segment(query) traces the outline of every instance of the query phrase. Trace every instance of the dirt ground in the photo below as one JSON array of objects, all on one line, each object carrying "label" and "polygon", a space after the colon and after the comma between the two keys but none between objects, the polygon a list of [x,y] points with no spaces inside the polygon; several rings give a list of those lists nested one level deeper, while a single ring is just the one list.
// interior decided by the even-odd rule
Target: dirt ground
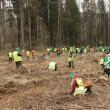
[{"label": "dirt ground", "polygon": [[[23,69],[21,70],[16,70],[15,67],[15,63],[9,64],[6,58],[1,55],[0,58],[0,110],[110,110],[110,80],[109,78],[108,80],[106,75],[102,75],[103,71],[97,61],[100,57],[101,53],[91,53],[83,55],[79,55],[75,57],[75,68],[73,69],[69,69],[68,67],[67,58],[67,54],[64,54],[60,57],[56,57],[55,53],[54,55],[53,53],[50,57],[42,57],[42,54],[39,54],[36,58],[36,60],[32,60],[32,57],[29,62],[26,62],[26,60],[24,57],[23,65]],[[87,96],[84,95],[72,96],[65,95],[70,85],[70,80],[67,75],[71,72],[79,72],[80,76],[84,78],[88,79],[92,81],[94,86],[92,88],[92,94]],[[50,61],[56,61],[58,64],[58,70],[56,71],[48,71],[47,66]]]}]

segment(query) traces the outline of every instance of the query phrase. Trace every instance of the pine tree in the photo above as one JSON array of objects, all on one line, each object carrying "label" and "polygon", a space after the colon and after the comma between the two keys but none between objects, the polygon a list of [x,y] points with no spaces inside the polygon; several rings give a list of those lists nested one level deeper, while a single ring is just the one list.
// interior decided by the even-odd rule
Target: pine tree
[{"label": "pine tree", "polygon": [[[98,2],[99,16],[99,20],[100,18],[99,23],[99,28],[100,26],[99,30],[100,28],[99,33],[99,34],[101,42],[105,45],[107,45],[107,32],[108,34],[107,30],[108,31],[107,27],[109,27],[107,25],[108,23],[106,11],[105,6],[104,0],[99,0]],[[109,42],[108,41],[108,43],[109,43]]]},{"label": "pine tree", "polygon": [[78,40],[80,36],[80,24],[81,22],[79,9],[76,3],[76,0],[66,0],[65,15],[65,19],[66,21],[65,22],[68,28],[67,32],[68,30],[67,34],[68,33],[69,44],[72,45],[76,45],[78,42]]}]

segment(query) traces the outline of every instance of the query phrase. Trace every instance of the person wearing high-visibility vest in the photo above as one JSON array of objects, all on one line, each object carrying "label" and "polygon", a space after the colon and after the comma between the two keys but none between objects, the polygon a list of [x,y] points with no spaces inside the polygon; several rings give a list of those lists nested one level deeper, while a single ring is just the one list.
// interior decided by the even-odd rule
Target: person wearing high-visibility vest
[{"label": "person wearing high-visibility vest", "polygon": [[29,61],[30,53],[30,51],[26,51],[26,55],[27,61]]},{"label": "person wearing high-visibility vest", "polygon": [[22,60],[22,57],[20,56],[22,56],[20,52],[20,50],[21,49],[17,48],[16,49],[13,53],[13,59],[16,64],[16,67],[17,69],[21,67],[22,66],[22,62],[21,64]]},{"label": "person wearing high-visibility vest", "polygon": [[64,50],[66,52],[69,50],[65,47]]},{"label": "person wearing high-visibility vest", "polygon": [[77,85],[76,79],[79,78],[79,74],[70,73],[69,76],[69,77],[71,80],[71,84],[68,91],[67,92],[68,95],[72,95],[70,94],[74,93],[75,89]]},{"label": "person wearing high-visibility vest", "polygon": [[51,52],[50,48],[47,48],[47,52],[49,56]]},{"label": "person wearing high-visibility vest", "polygon": [[70,53],[68,57],[68,60],[67,60],[69,64],[69,68],[73,68],[74,66],[74,55]]},{"label": "person wearing high-visibility vest", "polygon": [[60,57],[61,53],[61,48],[57,48],[57,57]]},{"label": "person wearing high-visibility vest", "polygon": [[110,54],[108,54],[104,59],[104,72],[108,75],[108,79],[110,75]]},{"label": "person wearing high-visibility vest", "polygon": [[13,60],[13,53],[11,52],[8,53],[9,62],[12,62]]},{"label": "person wearing high-visibility vest", "polygon": [[53,61],[49,63],[48,68],[50,70],[56,71],[57,69],[57,63]]},{"label": "person wearing high-visibility vest", "polygon": [[32,56],[34,60],[36,55],[36,54],[35,50],[32,50]]},{"label": "person wearing high-visibility vest", "polygon": [[89,95],[90,94],[92,93],[91,87],[93,86],[90,80],[84,80],[81,78],[80,77],[78,73],[71,73],[70,72],[69,77],[71,80],[71,84],[69,89],[67,93],[69,95],[71,95],[73,92],[74,96],[78,94],[85,94],[85,93]]},{"label": "person wearing high-visibility vest", "polygon": [[106,52],[102,54],[101,57],[103,57],[99,60],[101,61],[99,62],[102,67],[103,70],[105,66],[105,64],[108,60],[107,53]]}]

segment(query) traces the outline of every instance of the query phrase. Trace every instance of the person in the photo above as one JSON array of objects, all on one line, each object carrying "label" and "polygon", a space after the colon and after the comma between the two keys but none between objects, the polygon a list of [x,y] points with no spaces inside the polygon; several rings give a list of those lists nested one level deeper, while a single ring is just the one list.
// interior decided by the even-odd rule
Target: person
[{"label": "person", "polygon": [[20,50],[21,49],[17,48],[16,49],[13,53],[13,57],[14,61],[16,64],[16,68],[18,69],[22,66],[22,62],[21,64],[22,60],[22,57],[20,56],[22,56],[20,52]]},{"label": "person", "polygon": [[87,51],[87,48],[84,48],[84,52],[86,55]]},{"label": "person", "polygon": [[53,61],[49,63],[48,68],[50,70],[56,71],[57,69],[57,63]]},{"label": "person", "polygon": [[73,73],[71,73],[70,72],[69,77],[71,80],[71,84],[69,90],[68,89],[67,94],[71,95],[73,92],[74,94],[75,88],[77,85],[76,79],[79,78],[79,74],[75,73],[77,74]]},{"label": "person", "polygon": [[74,56],[71,52],[68,57],[69,68],[73,68],[74,66]]},{"label": "person", "polygon": [[57,48],[54,48],[54,53],[58,52],[57,51]]},{"label": "person", "polygon": [[13,60],[13,53],[11,52],[8,53],[9,62],[10,64]]},{"label": "person", "polygon": [[26,51],[27,62],[28,60],[29,62],[30,52],[31,51]]},{"label": "person", "polygon": [[51,52],[50,49],[50,48],[47,48],[47,52],[49,56]]},{"label": "person", "polygon": [[32,51],[32,56],[34,60],[35,58],[36,53],[34,49]]},{"label": "person", "polygon": [[57,48],[57,57],[60,57],[61,53],[61,48]]},{"label": "person", "polygon": [[101,58],[100,63],[100,64],[102,67],[103,70],[105,66],[104,65],[104,58]]},{"label": "person", "polygon": [[[110,60],[109,58],[107,62],[105,62],[104,67],[104,71],[108,76],[109,79],[110,75]],[[109,57],[109,56],[108,55],[108,57]]]},{"label": "person", "polygon": [[110,73],[110,54],[106,53],[106,56],[105,57],[101,59],[100,63],[102,66],[104,71],[108,76],[109,79]]},{"label": "person", "polygon": [[64,50],[66,52],[69,50],[65,47]]},{"label": "person", "polygon": [[88,80],[84,80],[81,78],[80,78],[78,73],[71,73],[70,72],[69,77],[71,80],[71,84],[69,90],[67,92],[68,95],[71,95],[73,92],[74,96],[78,94],[87,94],[88,95],[92,93],[91,87],[93,86],[91,82]]},{"label": "person", "polygon": [[101,56],[100,62],[99,62],[102,67],[103,70],[105,66],[105,64],[108,60],[108,56],[107,58],[108,53],[106,52],[104,53],[102,53]]},{"label": "person", "polygon": [[84,47],[80,47],[80,55],[82,55],[84,51]]}]

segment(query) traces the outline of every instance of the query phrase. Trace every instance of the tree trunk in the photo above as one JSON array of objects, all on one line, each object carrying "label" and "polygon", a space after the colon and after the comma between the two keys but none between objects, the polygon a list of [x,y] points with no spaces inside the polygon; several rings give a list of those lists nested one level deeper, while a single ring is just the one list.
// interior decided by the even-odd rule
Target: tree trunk
[{"label": "tree trunk", "polygon": [[22,36],[21,40],[22,38],[21,45],[22,49],[26,48],[25,47],[24,34],[24,18],[23,5],[23,0],[19,0],[20,5],[20,9],[21,21],[21,38]]},{"label": "tree trunk", "polygon": [[32,42],[31,29],[31,18],[30,7],[31,3],[30,5],[30,0],[26,0],[28,1],[28,15],[29,27],[29,49],[32,49]]}]

